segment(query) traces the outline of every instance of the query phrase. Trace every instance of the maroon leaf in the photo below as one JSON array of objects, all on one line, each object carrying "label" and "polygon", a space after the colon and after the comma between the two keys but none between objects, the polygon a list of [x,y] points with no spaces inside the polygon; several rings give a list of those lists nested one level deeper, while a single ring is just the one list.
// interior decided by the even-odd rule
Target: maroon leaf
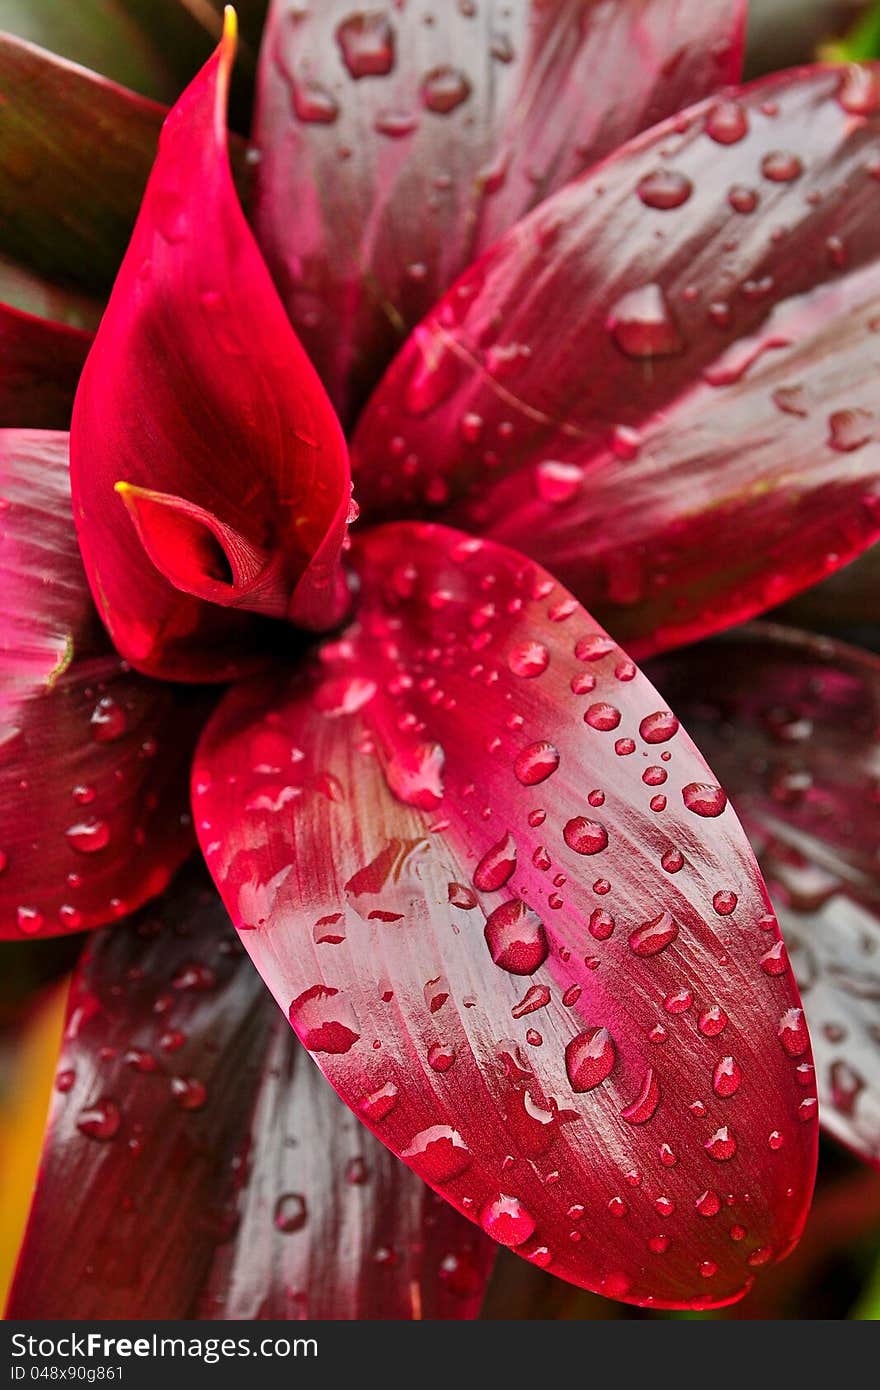
[{"label": "maroon leaf", "polygon": [[114,652],[95,614],[83,573],[70,512],[66,434],[4,430],[0,434],[0,736],[0,937],[45,936],[96,926],[121,916],[164,888],[171,874],[193,848],[187,805],[186,769],[199,726],[209,705],[204,696],[150,682],[132,673]]},{"label": "maroon leaf", "polygon": [[644,653],[706,634],[781,601],[843,564],[880,535],[880,426],[875,391],[880,338],[880,274],[876,229],[880,195],[880,67],[802,70],[763,81],[732,97],[704,104],[637,139],[590,175],[548,200],[468,273],[415,332],[378,390],[356,434],[354,463],[359,500],[373,516],[431,504],[446,517],[521,548],[549,566],[635,651]]},{"label": "maroon leaf", "polygon": [[265,679],[226,696],[195,755],[195,822],[210,867],[248,950],[295,1029],[345,1100],[397,1154],[497,1240],[569,1280],[636,1303],[701,1307],[734,1299],[748,1287],[756,1267],[785,1253],[799,1232],[810,1193],[816,1138],[808,1040],[791,974],[767,975],[758,962],[779,936],[750,848],[711,772],[660,699],[623,653],[549,576],[511,551],[437,527],[402,525],[373,531],[352,552],[363,585],[358,621],[305,671]]},{"label": "maroon leaf", "polygon": [[[654,663],[652,673],[661,689],[679,708],[729,790],[756,849],[774,901],[803,998],[816,1058],[822,1124],[833,1134],[872,1162],[880,1164],[880,789],[877,766],[880,737],[880,660],[866,652],[792,630],[768,625],[745,629],[724,639]],[[784,958],[775,947],[765,954],[761,966],[769,975],[784,967]]]},{"label": "maroon leaf", "polygon": [[132,922],[96,936],[74,982],[38,1186],[8,1313],[15,1318],[120,1318],[458,1318],[476,1315],[494,1248],[398,1162],[346,1111],[297,1043],[234,937],[222,906],[203,872],[184,871],[157,907],[145,910]]},{"label": "maroon leaf", "polygon": [[0,302],[0,426],[64,427],[68,425],[78,379],[92,340],[91,335],[78,329],[43,319]]},{"label": "maroon leaf", "polygon": [[707,5],[688,0],[598,0],[586,7],[581,1],[444,4],[426,17],[418,7],[383,4],[359,9],[347,0],[332,0],[307,8],[295,0],[274,0],[261,53],[254,140],[260,152],[255,206],[258,235],[292,319],[344,419],[350,418],[407,332],[465,267],[531,207],[632,134],[739,76],[744,5],[734,0]]},{"label": "maroon leaf", "polygon": [[134,234],[82,377],[71,431],[71,470],[78,530],[93,595],[118,649],[136,668],[149,674],[189,680],[226,679],[262,659],[272,617],[283,616],[304,627],[332,626],[342,615],[347,597],[338,562],[350,500],[348,458],[338,422],[275,294],[236,197],[226,152],[225,98],[235,44],[234,16],[230,10],[222,44],[170,114]]}]

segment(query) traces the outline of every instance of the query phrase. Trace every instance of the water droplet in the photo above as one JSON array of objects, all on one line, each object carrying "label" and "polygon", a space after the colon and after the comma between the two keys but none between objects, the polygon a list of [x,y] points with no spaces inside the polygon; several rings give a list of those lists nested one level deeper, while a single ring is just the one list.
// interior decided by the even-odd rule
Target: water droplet
[{"label": "water droplet", "polygon": [[487,919],[484,934],[493,962],[508,973],[524,976],[532,975],[547,958],[549,948],[543,924],[535,912],[519,899],[512,899],[496,908]]},{"label": "water droplet", "polygon": [[684,858],[682,854],[679,850],[673,848],[664,852],[661,858],[661,866],[667,873],[677,873],[684,867]]},{"label": "water droplet", "polygon": [[619,726],[621,719],[620,711],[616,707],[604,702],[596,702],[588,707],[583,716],[584,722],[598,731],[608,732],[613,730]]},{"label": "water droplet", "polygon": [[409,1147],[400,1155],[428,1182],[445,1183],[464,1172],[471,1164],[473,1156],[459,1132],[448,1125],[435,1125],[416,1134]]},{"label": "water droplet", "polygon": [[854,1113],[857,1101],[866,1084],[862,1076],[843,1060],[839,1059],[831,1064],[829,1071],[829,1080],[832,1104],[841,1114],[850,1115]]},{"label": "water droplet", "polygon": [[575,657],[582,662],[594,662],[600,660],[613,653],[617,650],[616,644],[610,637],[602,633],[590,633],[579,639],[575,647]]},{"label": "water droplet", "polygon": [[350,1004],[337,989],[322,985],[315,985],[298,996],[291,1002],[288,1012],[289,1020],[306,1048],[311,1051],[338,1054],[346,1053],[360,1037],[359,1025]]},{"label": "water droplet", "polygon": [[374,118],[373,127],[377,133],[392,139],[402,139],[410,135],[416,130],[418,123],[416,116],[411,111],[387,108],[377,112]]},{"label": "water droplet", "polygon": [[566,823],[563,833],[566,844],[577,853],[583,855],[594,855],[605,850],[608,845],[608,832],[601,823],[581,817],[575,817]]},{"label": "water droplet", "polygon": [[545,986],[534,985],[529,988],[521,1001],[512,1007],[511,1012],[514,1019],[519,1019],[535,1011],[547,1006],[551,1000],[550,990]]},{"label": "water droplet", "polygon": [[784,1050],[790,1057],[800,1057],[809,1050],[809,1037],[802,1009],[792,1008],[785,1012],[779,1022],[777,1035]]},{"label": "water droplet", "polygon": [[628,356],[635,358],[653,358],[677,354],[683,350],[684,344],[660,285],[648,284],[625,294],[615,303],[606,320],[607,329],[620,349]]},{"label": "water droplet", "polygon": [[278,1197],[274,1211],[274,1225],[282,1233],[289,1234],[300,1230],[305,1226],[307,1219],[307,1210],[306,1201],[303,1195],[298,1193],[285,1193]]},{"label": "water droplet", "polygon": [[448,885],[448,899],[451,905],[463,910],[472,910],[477,906],[478,900],[476,896],[468,886],[453,882]]},{"label": "water droplet", "polygon": [[645,1075],[639,1092],[635,1098],[621,1113],[621,1118],[626,1122],[633,1125],[640,1125],[646,1123],[652,1119],[660,1102],[660,1088],[659,1081],[653,1069],[649,1068]]},{"label": "water droplet", "polygon": [[711,1190],[705,1190],[696,1201],[695,1206],[698,1213],[705,1218],[710,1218],[714,1216],[719,1212],[721,1205],[721,1201],[717,1193]]},{"label": "water droplet", "polygon": [[772,151],[765,155],[761,163],[761,171],[764,177],[773,182],[790,182],[798,178],[803,171],[803,165],[798,156],[786,151]]},{"label": "water droplet", "polygon": [[718,890],[713,897],[713,907],[716,913],[721,916],[727,916],[732,914],[735,910],[738,903],[737,894],[730,890]]},{"label": "water droplet", "polygon": [[838,92],[838,100],[841,106],[848,114],[866,116],[874,114],[880,107],[880,80],[874,68],[866,65],[852,63],[847,65],[842,75]]},{"label": "water droplet", "polygon": [[361,1115],[368,1121],[375,1123],[382,1121],[396,1105],[399,1099],[399,1089],[394,1082],[388,1081],[383,1086],[361,1098],[358,1108]]},{"label": "water droplet", "polygon": [[766,974],[772,976],[782,975],[787,970],[787,956],[785,951],[784,942],[780,939],[761,957],[760,964],[762,971]]},{"label": "water droplet", "polygon": [[66,838],[71,847],[83,854],[89,854],[98,852],[106,848],[110,840],[110,827],[105,821],[98,819],[91,819],[71,825],[65,832]]},{"label": "water droplet", "polygon": [[680,726],[677,718],[670,711],[658,711],[643,718],[639,726],[639,732],[642,739],[649,744],[657,744],[669,741],[678,731]]},{"label": "water droplet", "polygon": [[728,1018],[724,1010],[719,1005],[713,1005],[704,1009],[701,1013],[698,1020],[698,1030],[704,1037],[714,1037],[719,1035],[727,1025]]},{"label": "water droplet", "polygon": [[759,193],[754,189],[745,185],[738,184],[731,187],[728,193],[728,201],[733,210],[744,215],[750,214],[757,208],[759,201]]},{"label": "water droplet", "polygon": [[642,178],[637,187],[638,196],[645,205],[651,208],[661,210],[670,210],[679,207],[689,199],[693,190],[691,180],[681,172],[673,169],[659,168]]},{"label": "water droplet", "polygon": [[629,935],[629,944],[634,953],[642,957],[649,957],[659,954],[678,936],[678,926],[669,912],[665,910],[655,917],[641,924]]},{"label": "water droplet", "polygon": [[715,784],[697,783],[691,783],[682,788],[682,798],[687,809],[693,813],[702,817],[713,818],[720,816],[727,806],[727,797],[723,790]]},{"label": "water droplet", "polygon": [[484,1206],[480,1215],[480,1222],[485,1232],[500,1244],[512,1248],[522,1245],[535,1232],[536,1224],[530,1213],[516,1197],[501,1194]]},{"label": "water droplet", "polygon": [[742,1079],[741,1068],[732,1056],[725,1056],[719,1060],[715,1068],[713,1076],[713,1090],[718,1097],[726,1098],[733,1095],[739,1089]]},{"label": "water droplet", "polygon": [[297,82],[293,86],[293,107],[296,117],[301,121],[308,124],[332,124],[338,118],[339,110],[338,103],[327,89],[316,82],[310,81]]},{"label": "water droplet", "polygon": [[386,781],[392,793],[400,802],[425,810],[435,810],[441,803],[444,791],[442,777],[445,761],[445,753],[441,746],[434,742],[425,742],[395,749],[385,768]]},{"label": "water droplet", "polygon": [[565,1050],[566,1071],[573,1091],[580,1093],[588,1092],[602,1083],[612,1071],[616,1058],[616,1048],[610,1035],[605,1028],[592,1028],[579,1034],[568,1043]]},{"label": "water droplet", "polygon": [[550,505],[563,505],[571,501],[577,494],[583,481],[583,471],[578,465],[552,460],[538,462],[534,470],[534,479],[535,489],[541,500]]},{"label": "water droplet", "polygon": [[395,38],[394,31],[386,15],[380,11],[365,11],[350,15],[337,26],[336,37],[346,67],[352,78],[358,80],[368,77],[386,75],[392,71],[395,60]]},{"label": "water droplet", "polygon": [[110,696],[105,696],[98,701],[90,719],[92,734],[96,742],[113,742],[121,738],[127,731],[127,719],[124,709]]},{"label": "water droplet", "polygon": [[516,843],[508,831],[504,836],[487,851],[481,859],[474,873],[473,881],[476,888],[483,892],[495,892],[506,884],[515,870],[517,861],[517,852]]},{"label": "water droplet", "polygon": [[183,1110],[190,1111],[201,1109],[207,1101],[207,1089],[201,1081],[195,1078],[173,1077],[170,1083],[170,1090],[177,1105]]},{"label": "water droplet", "polygon": [[428,1051],[427,1058],[430,1067],[436,1072],[445,1073],[454,1065],[456,1058],[455,1048],[439,1042],[431,1045]]},{"label": "water droplet", "polygon": [[444,64],[433,69],[426,76],[422,85],[421,94],[423,103],[428,110],[440,114],[448,114],[467,100],[471,92],[471,85],[468,79],[461,71]]},{"label": "water droplet", "polygon": [[514,762],[514,773],[520,783],[527,786],[537,785],[543,782],[555,772],[559,765],[560,757],[558,750],[554,745],[546,741],[539,741],[530,745],[519,753]]},{"label": "water droplet", "polygon": [[746,111],[738,102],[731,100],[723,100],[714,104],[708,112],[705,125],[706,133],[719,144],[730,145],[743,140],[749,129],[749,123]]},{"label": "water droplet", "polygon": [[687,1011],[693,1005],[693,995],[690,989],[684,988],[666,996],[664,1000],[664,1008],[668,1013],[676,1015]]},{"label": "water droplet", "polygon": [[828,445],[836,451],[843,453],[853,452],[871,441],[874,435],[874,419],[871,413],[863,409],[857,408],[838,411],[831,414],[828,421]]},{"label": "water droplet", "polygon": [[728,1161],[733,1158],[737,1150],[737,1141],[727,1125],[718,1129],[704,1144],[705,1150],[713,1160],[720,1162]]},{"label": "water droplet", "polygon": [[513,647],[508,654],[508,666],[513,673],[524,678],[533,678],[541,675],[549,666],[550,654],[546,646],[538,641],[524,640]]},{"label": "water droplet", "polygon": [[104,1098],[81,1110],[76,1121],[77,1128],[84,1136],[101,1141],[111,1141],[119,1131],[121,1123],[121,1114],[118,1106],[113,1100]]},{"label": "water droplet", "polygon": [[595,908],[591,914],[589,921],[589,932],[594,939],[602,941],[606,940],[613,934],[615,926],[615,918],[603,909]]}]

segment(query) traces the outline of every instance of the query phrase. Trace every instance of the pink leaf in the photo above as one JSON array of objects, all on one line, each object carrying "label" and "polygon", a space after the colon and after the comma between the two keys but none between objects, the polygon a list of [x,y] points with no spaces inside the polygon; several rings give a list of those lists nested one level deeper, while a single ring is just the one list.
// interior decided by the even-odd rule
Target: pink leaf
[{"label": "pink leaf", "polygon": [[342,1106],[287,1028],[233,934],[221,904],[203,872],[184,871],[159,904],[129,923],[96,937],[74,981],[39,1179],[9,1310],[15,1318],[52,1317],[62,1308],[67,1319],[170,1318],[232,1319],[472,1317],[477,1313],[492,1259],[493,1247],[391,1156]]},{"label": "pink leaf", "polygon": [[[345,1100],[391,1149],[494,1238],[572,1282],[644,1305],[705,1307],[734,1299],[749,1287],[755,1267],[786,1252],[798,1235],[810,1193],[816,1145],[815,1098],[800,1072],[810,1055],[792,976],[764,973],[759,960],[779,936],[749,845],[702,758],[632,663],[550,576],[511,551],[440,528],[404,524],[369,533],[352,551],[362,586],[357,622],[302,672],[265,679],[227,695],[207,729],[194,762],[194,815],[206,858],[246,947],[299,1035]],[[537,785],[521,780],[522,752],[537,745],[554,747],[553,770]],[[712,1084],[726,1056],[739,1068],[739,1087]],[[719,1193],[719,1219],[706,1221],[698,1202],[706,1190]],[[347,685],[371,694],[346,704]],[[664,723],[661,744],[644,737]]]},{"label": "pink leaf", "polygon": [[880,335],[880,274],[876,230],[880,193],[880,67],[808,69],[771,78],[690,111],[638,138],[587,176],[546,201],[466,274],[414,333],[374,396],[355,435],[354,460],[358,497],[369,516],[387,516],[430,505],[437,515],[521,548],[552,569],[637,655],[693,639],[778,603],[844,564],[880,536],[880,424],[875,391]]},{"label": "pink leaf", "polygon": [[880,660],[868,653],[791,629],[758,625],[653,664],[652,677],[683,713],[727,785],[758,854],[786,940],[767,944],[760,966],[771,979],[787,969],[786,946],[800,987],[815,1054],[822,1125],[861,1155],[880,1166],[880,798],[877,772],[880,731]]},{"label": "pink leaf", "polygon": [[[72,480],[78,531],[92,591],[117,648],[133,665],[149,674],[189,680],[224,679],[265,660],[268,637],[280,638],[267,619],[282,616],[305,628],[333,626],[348,601],[338,562],[350,504],[347,454],[338,423],[310,364],[291,330],[238,203],[229,168],[225,128],[226,93],[234,48],[234,21],[229,19],[222,44],[170,113],[134,233],[78,390],[72,432]],[[187,583],[204,563],[206,534],[237,536],[235,544],[263,557],[264,570],[241,584],[232,569],[219,602],[202,584]],[[156,505],[146,518],[146,494],[177,500],[177,527],[167,512],[159,545]]]},{"label": "pink leaf", "polygon": [[508,5],[447,3],[433,8],[428,25],[416,6],[375,5],[359,10],[347,0],[329,0],[307,9],[296,0],[273,0],[261,56],[254,142],[259,151],[255,208],[258,236],[297,329],[337,406],[349,420],[406,333],[464,268],[535,204],[636,132],[739,76],[744,8],[739,0],[702,4],[689,0],[597,0],[544,4],[523,0]]},{"label": "pink leaf", "polygon": [[204,696],[151,682],[131,672],[115,653],[95,613],[82,568],[70,513],[66,434],[35,431],[0,431],[0,741],[0,937],[46,936],[93,927],[120,917],[163,889],[175,869],[194,848],[187,807],[187,764],[209,702]]}]

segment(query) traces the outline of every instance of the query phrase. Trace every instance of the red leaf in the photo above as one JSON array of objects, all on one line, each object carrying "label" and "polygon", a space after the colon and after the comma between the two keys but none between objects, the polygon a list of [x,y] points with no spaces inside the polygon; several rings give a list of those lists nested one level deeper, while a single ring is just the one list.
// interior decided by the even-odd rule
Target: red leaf
[{"label": "red leaf", "polygon": [[12,1317],[121,1318],[461,1318],[477,1314],[494,1248],[405,1169],[345,1110],[285,1025],[232,932],[222,905],[202,872],[185,871],[158,905],[131,922],[95,937],[74,984],[37,1190],[9,1309]]},{"label": "red leaf", "polygon": [[[345,1100],[397,1154],[496,1239],[577,1284],[656,1306],[702,1306],[734,1299],[748,1287],[755,1267],[786,1252],[798,1234],[810,1194],[816,1142],[815,1105],[796,1068],[810,1059],[792,976],[764,974],[758,958],[778,936],[747,840],[717,786],[689,738],[670,723],[664,744],[646,743],[639,725],[663,709],[658,696],[622,653],[550,577],[511,551],[439,528],[401,525],[369,533],[352,552],[363,584],[358,621],[304,673],[274,676],[229,694],[207,729],[195,759],[194,808],[202,849],[247,948],[297,1032]],[[520,779],[521,754],[536,745],[558,765],[539,786]],[[725,1057],[734,1058],[742,1080],[734,1095],[712,1083]],[[718,1220],[706,1220],[698,1205],[705,1192],[718,1193]],[[737,899],[733,916],[712,905],[720,891]],[[701,801],[688,810],[690,787],[701,787]]]},{"label": "red leaf", "polygon": [[[169,115],[135,231],[77,393],[72,434],[72,479],[80,541],[96,603],[120,653],[147,674],[191,680],[226,678],[259,662],[270,628],[265,617],[283,615],[303,627],[333,626],[346,602],[339,561],[350,498],[347,454],[338,424],[315,374],[293,334],[241,211],[230,176],[224,124],[226,91],[234,47],[234,20],[229,19],[223,43]],[[170,499],[200,523],[163,528],[163,545],[144,518],[145,491]],[[233,566],[226,574],[220,531],[263,558],[265,568],[240,585]],[[205,580],[224,581],[223,607],[208,599]]]},{"label": "red leaf", "polygon": [[147,681],[129,671],[114,652],[95,614],[81,565],[70,510],[66,434],[4,430],[0,434],[0,694],[0,937],[47,936],[102,924],[128,912],[165,887],[171,874],[193,848],[187,805],[186,769],[199,726],[209,705],[204,696]]},{"label": "red leaf", "polygon": [[405,335],[463,269],[532,206],[634,133],[739,76],[744,6],[737,0],[705,5],[686,0],[604,0],[590,4],[520,1],[504,6],[448,3],[434,8],[428,28],[418,8],[377,4],[360,11],[347,0],[330,0],[307,9],[296,0],[274,0],[261,53],[255,139],[259,152],[255,208],[258,236],[296,327],[337,406],[349,420]]},{"label": "red leaf", "polygon": [[68,424],[78,379],[92,340],[91,335],[71,327],[39,318],[5,304],[0,304],[0,426],[64,427]]},{"label": "red leaf", "polygon": [[[757,852],[774,901],[803,998],[815,1053],[822,1123],[832,1134],[880,1166],[880,800],[877,770],[880,739],[880,662],[875,656],[829,640],[769,625],[753,627],[654,664],[653,677],[681,710],[730,791]],[[784,947],[769,942],[760,964],[770,977],[785,969]]]},{"label": "red leaf", "polygon": [[379,388],[359,427],[354,450],[359,500],[372,515],[448,504],[443,516],[522,548],[550,568],[638,654],[693,639],[779,602],[838,567],[880,536],[880,427],[875,388],[880,325],[880,274],[876,230],[880,191],[880,68],[808,69],[758,82],[735,98],[707,103],[637,139],[591,174],[549,199],[472,269],[418,328]]}]

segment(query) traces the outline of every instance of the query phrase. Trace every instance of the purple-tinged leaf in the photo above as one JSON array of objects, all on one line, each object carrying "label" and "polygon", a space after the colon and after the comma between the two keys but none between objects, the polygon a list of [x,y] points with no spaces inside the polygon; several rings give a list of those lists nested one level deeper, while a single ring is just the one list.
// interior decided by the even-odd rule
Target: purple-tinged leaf
[{"label": "purple-tinged leaf", "polygon": [[739,76],[744,6],[739,0],[716,0],[711,6],[688,0],[583,0],[445,3],[427,17],[418,7],[382,4],[359,9],[346,0],[305,7],[296,0],[274,0],[261,53],[254,140],[259,151],[255,208],[258,235],[291,317],[343,418],[350,419],[406,334],[465,267],[535,204],[636,132]]},{"label": "purple-tinged leaf", "polygon": [[52,1109],[32,1212],[8,1312],[15,1318],[335,1318],[462,1318],[477,1314],[494,1248],[394,1158],[345,1110],[284,1023],[231,929],[225,912],[204,871],[184,870],[159,904],[93,939],[73,984]]},{"label": "purple-tinged leaf", "polygon": [[146,680],[130,671],[115,653],[95,613],[81,564],[70,510],[67,434],[5,430],[0,433],[0,905],[0,939],[45,936],[94,927],[124,915],[164,888],[173,872],[194,847],[187,806],[187,766],[201,721],[211,704],[205,696]]},{"label": "purple-tinged leaf", "polygon": [[542,204],[465,275],[413,334],[362,416],[352,452],[357,495],[368,516],[389,516],[430,504],[441,518],[517,546],[548,566],[638,655],[694,639],[781,602],[845,563],[880,536],[880,416],[875,395],[880,346],[880,264],[876,224],[880,213],[880,65],[808,69],[778,76],[699,106],[636,139],[597,169]]},{"label": "purple-tinged leaf", "polygon": [[[816,1061],[821,1122],[832,1134],[880,1166],[880,659],[853,647],[785,628],[758,625],[652,664],[652,678],[682,713],[728,789],[756,850],[774,902],[803,999]],[[785,956],[774,946],[762,957],[762,969],[770,975],[785,968]]]},{"label": "purple-tinged leaf", "polygon": [[229,693],[208,726],[194,761],[194,816],[203,851],[244,943],[296,1031],[344,1099],[390,1148],[495,1239],[572,1282],[640,1304],[708,1307],[742,1295],[760,1266],[783,1255],[797,1238],[810,1196],[817,1136],[808,1039],[791,973],[766,974],[759,961],[780,939],[750,847],[713,775],[662,700],[619,648],[547,574],[511,551],[440,528],[402,524],[369,533],[351,551],[362,584],[357,622],[297,674],[279,673]]}]

